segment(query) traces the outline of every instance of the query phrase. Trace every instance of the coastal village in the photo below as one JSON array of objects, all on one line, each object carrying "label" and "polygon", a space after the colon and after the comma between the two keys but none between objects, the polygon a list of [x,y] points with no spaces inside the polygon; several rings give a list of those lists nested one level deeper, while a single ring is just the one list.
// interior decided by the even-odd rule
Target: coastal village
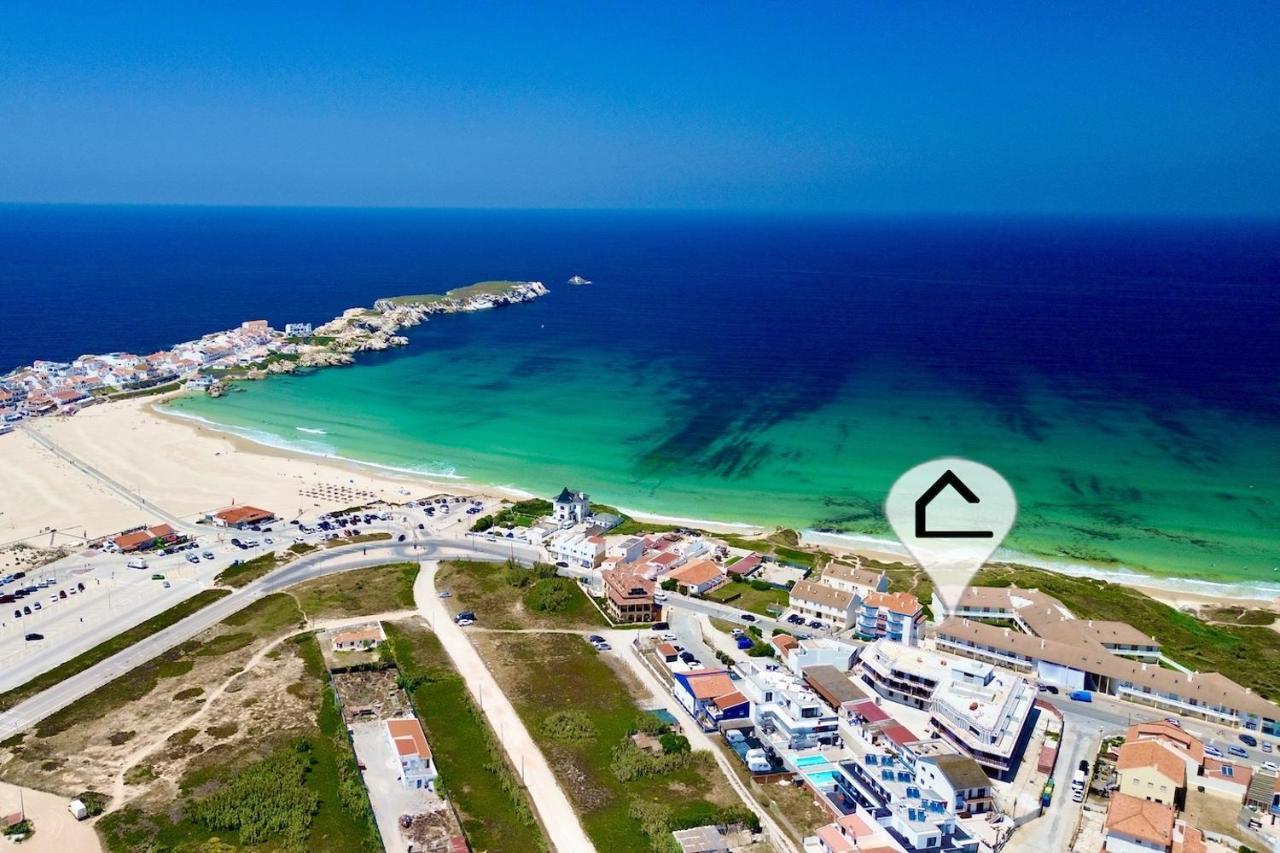
[{"label": "coastal village", "polygon": [[222,394],[229,380],[252,379],[309,368],[350,364],[356,352],[381,350],[409,343],[399,331],[422,323],[432,315],[486,310],[533,300],[549,292],[541,282],[483,282],[443,294],[379,299],[372,308],[352,308],[320,327],[304,322],[288,323],[283,330],[274,329],[264,320],[249,320],[234,329],[212,333],[145,356],[126,353],[81,356],[69,362],[38,361],[0,376],[0,434],[11,431],[21,420],[52,415],[72,415],[84,407],[116,399],[161,393],[186,388]]},{"label": "coastal village", "polygon": [[[551,816],[558,800],[579,815],[594,846],[594,802],[578,790],[595,772],[622,774],[619,755],[633,752],[658,778],[697,755],[736,806],[648,823],[623,816],[638,849],[808,853],[1034,850],[1221,851],[1280,844],[1280,768],[1269,758],[1280,739],[1280,706],[1219,673],[1194,671],[1167,653],[1161,641],[1124,622],[1091,618],[1042,590],[1012,584],[969,587],[955,604],[915,595],[910,567],[808,547],[791,532],[728,534],[638,521],[568,487],[548,499],[515,500],[435,494],[392,502],[365,491],[357,508],[309,516],[243,504],[212,509],[191,525],[158,522],[95,539],[84,554],[41,573],[35,598],[51,589],[57,607],[77,607],[69,582],[86,608],[115,559],[165,582],[237,559],[213,579],[215,588],[263,554],[272,559],[246,582],[257,584],[316,562],[318,584],[332,562],[380,548],[415,574],[413,611],[363,615],[352,600],[295,636],[316,639],[333,699],[383,850],[497,849],[474,846],[472,758],[456,753],[457,718],[440,718],[438,675],[422,682],[405,650],[422,629],[402,620],[423,618],[457,667],[495,747],[503,750],[509,781],[549,767],[545,785],[511,783],[532,801],[556,849],[582,849]],[[503,642],[538,643],[542,637],[560,660],[570,644],[577,677],[625,672],[633,688],[612,681],[619,707],[642,715],[606,767],[563,763],[563,734],[524,710],[519,673],[533,658],[512,671],[502,657]],[[48,786],[78,793],[68,819],[92,821],[94,759],[76,771],[44,770]],[[556,726],[590,726],[576,696],[552,678]],[[412,557],[429,540],[471,562],[422,563]],[[30,765],[11,747],[0,751],[0,779]],[[120,838],[116,817],[138,813],[105,803],[107,838]],[[20,731],[6,702],[4,736]],[[524,747],[511,745],[512,729],[526,730]],[[2,579],[25,590],[30,574]],[[194,760],[170,747],[171,761]],[[43,747],[45,768],[60,766]]]},{"label": "coastal village", "polygon": [[[212,772],[201,757],[255,748],[249,731],[287,730],[310,714],[301,699],[322,703],[321,732],[337,748],[333,773],[346,774],[345,807],[369,837],[351,850],[426,851],[513,849],[505,832],[545,836],[527,848],[810,853],[1066,850],[1187,853],[1280,847],[1280,705],[1221,673],[1192,667],[1157,637],[1009,576],[998,584],[977,582],[948,604],[905,563],[812,545],[793,531],[717,532],[634,519],[568,486],[546,500],[422,492],[420,482],[388,492],[344,480],[297,482],[296,497],[316,510],[234,502],[179,517],[155,507],[41,437],[42,445],[156,519],[119,530],[88,533],[46,553],[24,542],[0,579],[0,612],[0,780],[23,785],[16,807],[0,792],[5,837],[20,840],[89,828],[83,849],[131,850],[170,831],[147,808],[180,815],[196,835],[220,826],[254,838],[253,762],[203,800],[188,793],[189,780]],[[146,356],[118,353],[34,364],[0,378],[0,433],[28,419],[71,415],[90,405],[187,388],[223,394],[231,381],[351,362],[354,353],[404,345],[402,331],[436,314],[483,310],[536,299],[548,291],[539,282],[487,282],[437,297],[403,297],[349,310],[320,328],[295,322],[278,331],[260,319]],[[112,691],[158,656],[175,675],[174,701],[149,689],[117,706]],[[201,699],[223,647],[246,650],[230,682]],[[259,624],[232,590],[260,595],[291,616]],[[622,736],[601,765],[589,756],[602,725]],[[595,678],[592,701],[612,703],[605,715],[564,684]],[[276,654],[285,640],[315,648],[313,664]],[[600,827],[609,797],[628,797],[632,805]],[[310,826],[312,812],[293,801],[292,824]],[[143,720],[161,734],[129,748]],[[223,825],[208,815],[211,801],[237,816]],[[226,608],[222,623],[201,620],[202,609]],[[476,794],[494,788],[506,793],[482,808]],[[279,751],[260,759],[263,767],[287,764]],[[546,667],[536,689],[526,679],[535,667]],[[221,690],[246,696],[215,706]],[[177,630],[171,646],[149,645]],[[193,719],[220,719],[201,731]]]}]

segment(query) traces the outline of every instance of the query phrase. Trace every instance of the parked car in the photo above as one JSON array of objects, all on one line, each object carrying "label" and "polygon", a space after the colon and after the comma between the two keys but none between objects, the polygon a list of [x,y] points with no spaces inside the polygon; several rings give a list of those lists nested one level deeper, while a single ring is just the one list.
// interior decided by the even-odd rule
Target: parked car
[{"label": "parked car", "polygon": [[606,642],[602,636],[596,635],[591,635],[587,637],[588,641],[593,644]]},{"label": "parked car", "polygon": [[1257,738],[1249,734],[1242,733],[1238,735],[1238,739],[1248,747],[1255,748],[1258,746],[1258,742]]},{"label": "parked car", "polygon": [[60,590],[58,594],[61,599],[66,599],[67,597],[67,591],[65,590]]},{"label": "parked car", "polygon": [[1248,753],[1244,748],[1234,745],[1228,746],[1228,753],[1233,756],[1241,758],[1248,758]]},{"label": "parked car", "polygon": [[743,613],[740,620],[748,622],[753,622],[757,621],[757,617],[751,614],[747,613]]},{"label": "parked car", "polygon": [[22,611],[19,609],[15,609],[14,614],[14,619],[18,619],[22,618]]},{"label": "parked car", "polygon": [[1084,773],[1088,774],[1089,770],[1089,762],[1085,759],[1081,759],[1078,765],[1078,769]]},{"label": "parked car", "polygon": [[1090,691],[1084,690],[1074,690],[1068,695],[1071,700],[1089,703],[1092,703],[1092,695]]},{"label": "parked car", "polygon": [[449,590],[441,590],[438,595],[442,599],[446,598],[450,598],[452,596],[452,592]]},{"label": "parked car", "polygon": [[205,551],[202,555],[203,559],[208,560],[214,560],[214,554],[210,551]]},{"label": "parked car", "polygon": [[1272,753],[1273,749],[1272,745],[1268,742],[1265,741],[1261,743],[1261,750],[1265,753]]},{"label": "parked car", "polygon": [[83,582],[78,582],[77,585],[77,589],[82,592],[86,589]]},{"label": "parked car", "polygon": [[171,587],[171,583],[166,580],[162,582],[162,587],[167,589]]},{"label": "parked car", "polygon": [[650,625],[650,630],[659,631],[665,631],[669,629],[669,623],[665,622],[655,622]]},{"label": "parked car", "polygon": [[26,641],[39,641],[44,639],[44,635],[39,633],[29,633],[25,635]]},{"label": "parked car", "polygon": [[1280,773],[1280,765],[1273,761],[1265,761],[1260,765],[1262,769],[1274,774],[1275,773]]},{"label": "parked car", "polygon": [[188,554],[185,559],[189,562],[197,565],[200,561],[199,557],[193,554]]},{"label": "parked car", "polygon": [[1221,758],[1222,754],[1221,750],[1216,745],[1208,744],[1204,748],[1204,753],[1212,757]]},{"label": "parked car", "polygon": [[24,606],[22,609],[24,615],[31,615],[32,611],[30,606]]}]

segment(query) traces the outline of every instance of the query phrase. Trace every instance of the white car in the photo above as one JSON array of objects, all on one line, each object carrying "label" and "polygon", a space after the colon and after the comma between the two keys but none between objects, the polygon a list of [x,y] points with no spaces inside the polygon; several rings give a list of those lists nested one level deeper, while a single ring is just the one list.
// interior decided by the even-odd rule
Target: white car
[{"label": "white car", "polygon": [[456,624],[461,627],[466,627],[474,624],[474,620],[470,619],[462,619],[458,620]]},{"label": "white car", "polygon": [[665,602],[668,598],[667,592],[662,591],[654,593],[654,598],[655,602]]},{"label": "white car", "polygon": [[1280,772],[1280,765],[1273,761],[1266,761],[1261,764],[1261,768],[1271,773],[1275,773]]}]

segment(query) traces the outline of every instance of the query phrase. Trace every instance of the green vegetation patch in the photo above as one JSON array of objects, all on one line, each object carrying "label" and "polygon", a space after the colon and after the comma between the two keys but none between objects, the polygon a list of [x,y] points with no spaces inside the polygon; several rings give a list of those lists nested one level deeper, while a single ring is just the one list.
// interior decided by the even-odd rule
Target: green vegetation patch
[{"label": "green vegetation patch", "polygon": [[420,568],[418,562],[399,562],[325,576],[297,585],[292,592],[303,612],[313,619],[319,618],[367,615],[414,608],[413,586]]},{"label": "green vegetation patch", "polygon": [[[550,634],[488,635],[480,648],[581,816],[585,829],[598,850],[646,852],[668,843],[670,830],[710,822],[751,820],[716,767],[710,754],[685,752],[679,740],[670,740],[671,750],[662,745],[643,746],[632,736],[641,731],[655,736],[666,732],[659,722],[636,707],[626,683],[589,645]],[[551,736],[565,730],[560,724],[549,732],[544,722],[551,719],[591,725],[594,738],[568,740]]]},{"label": "green vegetation patch", "polygon": [[473,850],[546,850],[549,846],[534,817],[526,792],[504,757],[491,729],[469,696],[464,682],[452,667],[436,636],[414,623],[386,623],[390,650],[428,737],[440,772],[439,784],[452,797]]},{"label": "green vegetation patch", "polygon": [[242,587],[264,576],[280,565],[280,559],[274,551],[243,562],[239,562],[225,569],[215,577],[215,583],[236,588]]},{"label": "green vegetation patch", "polygon": [[205,590],[189,599],[98,645],[16,688],[0,695],[0,711],[8,710],[20,702],[55,685],[87,669],[167,627],[178,622],[229,593],[225,590]]},{"label": "green vegetation patch", "polygon": [[453,592],[449,605],[455,612],[464,609],[474,610],[484,626],[502,629],[543,628],[590,628],[607,627],[607,622],[575,581],[555,575],[555,566],[540,564],[528,569],[510,561],[506,564],[480,561],[453,561],[441,565],[436,578],[437,588]]},{"label": "green vegetation patch", "polygon": [[[215,746],[200,756],[201,764],[180,780],[178,800],[153,812],[132,804],[103,818],[97,827],[109,851],[218,850],[250,846],[256,849],[295,851],[323,850],[338,853],[371,853],[382,849],[370,808],[332,691],[328,689],[320,650],[313,635],[304,635],[293,645],[318,697],[315,720],[301,720],[298,731],[270,733],[238,748]],[[142,764],[126,773],[126,781],[136,785],[155,776],[152,768]],[[194,736],[194,729],[178,733],[188,741]]]},{"label": "green vegetation patch", "polygon": [[764,616],[775,616],[779,611],[769,612],[769,606],[785,610],[789,601],[789,593],[786,589],[776,588],[762,582],[751,582],[736,578],[729,583],[724,584],[706,593],[704,597],[711,600],[727,604]]}]

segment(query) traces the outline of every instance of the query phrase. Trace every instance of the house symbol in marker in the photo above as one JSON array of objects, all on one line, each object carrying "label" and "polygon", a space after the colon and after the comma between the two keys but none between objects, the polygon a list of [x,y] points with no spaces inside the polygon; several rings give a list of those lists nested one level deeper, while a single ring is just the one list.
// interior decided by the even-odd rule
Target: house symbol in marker
[{"label": "house symbol in marker", "polygon": [[915,535],[919,538],[993,538],[993,532],[988,530],[935,531],[928,529],[926,514],[928,504],[947,487],[951,487],[962,496],[967,503],[976,504],[980,502],[979,497],[949,468],[915,501]]}]

